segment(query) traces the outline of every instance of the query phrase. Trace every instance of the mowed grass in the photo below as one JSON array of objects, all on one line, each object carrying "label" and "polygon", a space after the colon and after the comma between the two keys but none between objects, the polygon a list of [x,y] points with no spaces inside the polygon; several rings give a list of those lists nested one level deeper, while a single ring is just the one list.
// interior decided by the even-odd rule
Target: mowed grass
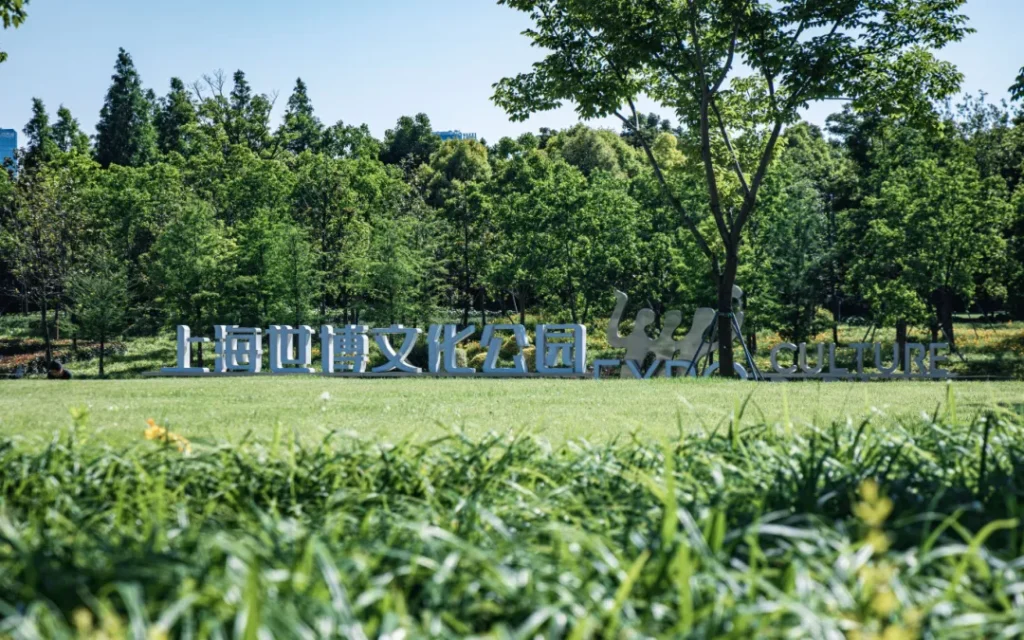
[{"label": "mowed grass", "polygon": [[[126,445],[140,441],[148,418],[200,444],[238,443],[247,437],[268,438],[276,429],[295,434],[304,442],[317,442],[331,432],[341,432],[376,442],[429,439],[461,430],[475,438],[492,431],[534,434],[556,444],[581,439],[599,443],[638,434],[643,438],[673,436],[681,430],[710,432],[727,428],[738,411],[741,425],[778,425],[786,419],[797,426],[855,423],[874,412],[877,425],[933,414],[947,396],[946,384],[931,382],[821,383],[760,384],[715,380],[655,380],[647,381],[432,379],[344,380],[313,376],[216,379],[55,380],[0,381],[0,434],[37,447],[49,441],[55,432],[70,424],[70,409],[86,408],[89,415],[89,431],[80,435],[97,444]],[[1018,407],[1024,400],[1024,382],[954,382],[953,391],[965,415],[984,406]]]}]

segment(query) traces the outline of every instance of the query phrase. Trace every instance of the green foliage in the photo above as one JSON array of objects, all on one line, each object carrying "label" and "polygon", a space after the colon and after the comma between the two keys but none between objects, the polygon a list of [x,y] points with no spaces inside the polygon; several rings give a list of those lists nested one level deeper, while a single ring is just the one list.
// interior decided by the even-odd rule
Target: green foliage
[{"label": "green foliage", "polygon": [[221,313],[227,311],[228,301],[225,295],[232,276],[232,261],[237,249],[226,233],[221,222],[216,220],[212,206],[192,198],[187,198],[176,206],[145,260],[146,272],[152,283],[155,301],[163,310],[169,324],[183,324],[199,327],[207,327],[217,323]]},{"label": "green foliage", "polygon": [[282,146],[295,154],[299,154],[305,151],[317,152],[321,148],[323,133],[323,125],[314,114],[306,84],[299,78],[296,82],[294,90],[288,101],[283,123],[278,133],[278,137]]},{"label": "green foliage", "polygon": [[[4,29],[20,26],[27,16],[25,9],[30,0],[0,0],[0,22]],[[4,62],[8,56],[6,52],[0,50],[0,63]]]},{"label": "green foliage", "polygon": [[103,376],[105,372],[105,350],[108,342],[119,335],[125,327],[128,301],[128,281],[126,271],[113,255],[101,254],[94,257],[89,269],[76,275],[72,283],[72,297],[74,301],[76,314],[75,319],[82,336],[95,340],[100,343],[99,362],[99,375]]},{"label": "green foliage", "polygon": [[115,66],[115,71],[102,108],[97,128],[95,159],[105,168],[113,164],[125,166],[139,166],[151,160],[155,154],[157,137],[152,121],[153,106],[143,90],[141,80],[130,55],[124,49],[120,49]]},{"label": "green foliage", "polygon": [[[1024,124],[1007,108],[969,97],[954,109],[933,109],[953,88],[956,72],[915,47],[953,41],[965,34],[957,0],[884,2],[864,12],[865,1],[758,5],[749,12],[719,1],[636,3],[516,0],[507,4],[536,12],[532,38],[548,50],[534,71],[496,86],[496,100],[517,116],[574,99],[585,116],[614,112],[622,118],[622,134],[581,125],[500,139],[495,145],[438,139],[426,114],[402,118],[378,141],[365,125],[321,123],[301,79],[288,101],[282,125],[272,134],[272,96],[251,87],[244,72],[214,72],[189,85],[176,78],[159,101],[143,87],[129,55],[122,50],[101,116],[94,154],[105,167],[88,162],[89,141],[70,112],[62,107],[53,120],[35,100],[20,173],[0,175],[0,308],[21,307],[43,317],[53,337],[72,304],[71,277],[99,268],[85,257],[108,253],[127,273],[128,324],[133,335],[152,335],[187,317],[198,333],[215,322],[260,326],[289,322],[427,325],[432,322],[575,321],[602,328],[616,287],[655,312],[654,331],[670,309],[731,308],[732,281],[744,288],[747,338],[804,340],[818,332],[827,311],[837,343],[844,316],[855,315],[868,329],[894,327],[952,342],[954,313],[1024,314]],[[804,103],[839,92],[855,104],[830,119],[827,135],[795,118]],[[632,109],[641,92],[660,103],[681,125]],[[176,286],[179,269],[189,283]],[[187,211],[196,225],[181,225]]]},{"label": "green foliage", "polygon": [[388,445],[337,436],[306,447],[284,426],[264,439],[230,447],[194,438],[187,456],[177,449],[188,430],[149,428],[152,441],[115,451],[89,445],[92,417],[77,409],[72,430],[35,452],[6,441],[0,444],[0,494],[4,502],[5,580],[0,582],[1,632],[40,628],[49,637],[140,635],[287,636],[306,629],[310,637],[358,636],[601,635],[868,635],[944,637],[991,636],[1023,625],[1015,585],[1019,584],[1021,509],[1005,496],[1020,482],[1020,417],[996,407],[972,423],[951,403],[932,420],[920,419],[881,430],[866,420],[858,429],[820,427],[800,433],[765,425],[727,435],[695,431],[664,442],[550,445],[531,437],[492,434],[473,439],[459,433],[437,442]]},{"label": "green foliage", "polygon": [[60,151],[67,153],[89,154],[90,149],[89,137],[80,128],[79,122],[72,115],[69,109],[61,105],[57,113],[58,118],[52,129],[54,140]]},{"label": "green foliage", "polygon": [[428,115],[420,113],[414,117],[404,116],[399,119],[395,129],[386,131],[381,154],[381,160],[388,164],[404,165],[409,168],[413,169],[429,161],[430,157],[437,151],[441,144],[440,138],[433,133],[432,127]]},{"label": "green foliage", "polygon": [[26,137],[26,149],[22,162],[25,170],[30,171],[52,160],[57,153],[58,148],[45,106],[42,100],[38,98],[33,98],[32,117],[23,130]]},{"label": "green foliage", "polygon": [[[524,33],[549,53],[528,72],[502,79],[495,86],[494,100],[516,120],[572,102],[582,119],[616,115],[640,143],[660,184],[664,200],[674,208],[681,227],[693,235],[712,268],[717,287],[720,334],[732,334],[726,318],[732,310],[732,289],[739,270],[740,250],[785,126],[796,121],[800,110],[815,101],[844,97],[861,109],[880,109],[883,113],[920,118],[931,114],[931,101],[954,93],[961,78],[955,68],[934,58],[930,51],[961,39],[969,31],[959,10],[965,0],[905,0],[885,2],[837,0],[809,3],[802,0],[748,4],[726,0],[623,2],[616,0],[498,0],[503,4],[529,14],[535,26]],[[674,191],[648,141],[635,105],[640,96],[648,96],[675,112],[690,134],[692,149],[699,150],[706,206],[686,208],[685,195]],[[732,371],[732,340],[721,340],[719,354],[723,370]],[[737,77],[738,62],[750,75]],[[709,212],[714,226],[705,223]]]},{"label": "green foliage", "polygon": [[189,138],[195,133],[190,129],[197,124],[197,117],[195,108],[183,82],[178,78],[172,78],[170,84],[170,90],[167,96],[161,99],[155,122],[157,134],[157,141],[160,151],[166,154],[174,152],[184,155],[189,154]]}]

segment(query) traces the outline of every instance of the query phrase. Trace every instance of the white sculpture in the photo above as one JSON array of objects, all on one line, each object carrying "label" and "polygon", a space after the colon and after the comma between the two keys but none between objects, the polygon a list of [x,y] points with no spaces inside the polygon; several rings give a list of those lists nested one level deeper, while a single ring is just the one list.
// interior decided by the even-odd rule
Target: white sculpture
[{"label": "white sculpture", "polygon": [[233,325],[216,325],[215,330],[215,346],[216,352],[215,371],[219,373],[257,373],[261,372],[263,351],[262,338],[262,328],[243,328]]},{"label": "white sculpture", "polygon": [[[422,334],[422,330],[417,328],[406,328],[399,323],[388,328],[372,330],[374,338],[380,350],[387,360],[386,363],[373,369],[373,373],[382,373],[397,372],[415,374],[420,374],[423,370],[408,363],[407,359],[412,352],[420,335]],[[388,336],[400,336],[404,336],[403,344],[396,350],[393,346]]]},{"label": "white sculpture", "polygon": [[[536,330],[536,371],[542,375],[566,375],[586,373],[586,326],[579,324],[567,324],[565,325],[537,325]],[[558,366],[560,359],[562,366]]]},{"label": "white sculpture", "polygon": [[275,374],[312,374],[314,370],[311,365],[312,359],[312,338],[315,332],[311,327],[305,325],[295,328],[291,326],[274,325],[269,328],[268,335],[270,351],[270,371]]},{"label": "white sculpture", "polygon": [[[488,350],[483,367],[483,374],[488,375],[522,376],[528,373],[525,357],[521,351],[530,345],[524,325],[498,324],[492,324],[484,327],[481,343]],[[513,368],[501,368],[497,366],[497,361],[500,355],[500,351],[504,343],[503,339],[494,335],[496,331],[511,331],[519,349],[518,353],[513,356]]]},{"label": "white sculpture", "polygon": [[191,338],[190,327],[186,325],[177,325],[177,332],[176,348],[177,358],[177,366],[161,368],[161,374],[178,375],[201,374],[209,373],[209,369],[201,367],[193,367],[191,364],[191,349],[193,344],[200,344],[209,343],[210,339],[201,337],[195,338]]},{"label": "white sculpture", "polygon": [[325,374],[344,373],[365,373],[369,358],[369,342],[367,334],[368,327],[364,325],[348,325],[338,331],[332,326],[322,326],[321,333],[322,368]]},{"label": "white sculpture", "polygon": [[[632,333],[626,337],[619,335],[619,328],[629,297],[623,292],[615,290],[617,303],[608,326],[607,340],[611,346],[626,349],[625,359],[627,366],[622,367],[620,374],[622,378],[639,377],[639,365],[632,369],[628,366],[628,362],[643,363],[648,354],[653,354],[657,360],[674,363],[672,367],[666,366],[664,370],[666,376],[672,376],[682,362],[692,363],[718,349],[718,342],[714,341],[709,344],[705,342],[718,314],[713,308],[701,308],[696,311],[688,333],[680,340],[675,340],[674,334],[682,323],[682,311],[673,310],[666,312],[662,329],[657,339],[651,339],[646,333],[646,329],[655,319],[655,312],[649,308],[641,309],[637,314]],[[733,286],[733,301],[737,326],[742,327],[744,317],[742,289]],[[643,377],[650,377],[651,369]]]},{"label": "white sculpture", "polygon": [[442,373],[442,364],[445,373],[457,375],[470,375],[477,373],[475,369],[467,367],[457,367],[456,350],[459,344],[475,333],[475,326],[470,326],[459,332],[456,325],[452,324],[444,325],[431,325],[428,332],[428,371],[432,374]]}]

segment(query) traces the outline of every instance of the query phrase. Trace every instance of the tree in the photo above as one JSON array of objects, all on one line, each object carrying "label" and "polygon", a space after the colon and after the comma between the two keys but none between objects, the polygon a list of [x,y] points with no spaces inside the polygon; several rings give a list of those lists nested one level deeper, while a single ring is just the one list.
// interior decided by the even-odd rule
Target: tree
[{"label": "tree", "polygon": [[189,154],[191,128],[197,124],[197,116],[195,106],[182,80],[178,78],[171,78],[169,94],[161,99],[155,122],[158,146],[162,153],[176,152],[184,156]]},{"label": "tree", "polygon": [[90,147],[90,143],[88,135],[81,131],[79,123],[72,115],[69,109],[61,104],[57,113],[58,119],[52,130],[54,140],[60,151],[67,153],[88,154]]},{"label": "tree", "polygon": [[1022,68],[1016,79],[1015,83],[1011,86],[1010,91],[1012,100],[1017,101],[1024,100],[1024,68]]},{"label": "tree", "polygon": [[99,374],[102,378],[105,374],[105,351],[109,339],[115,337],[124,329],[128,299],[128,283],[126,271],[123,265],[111,253],[103,253],[92,260],[88,268],[77,274],[72,283],[72,295],[74,300],[78,327],[83,336],[99,342]]},{"label": "tree", "polygon": [[639,114],[635,128],[628,127],[623,125],[621,136],[629,145],[639,149],[643,146],[641,139],[652,146],[660,133],[674,133],[673,128],[668,120],[655,113],[645,114]]},{"label": "tree", "polygon": [[223,320],[221,315],[229,298],[225,294],[232,285],[233,275],[232,268],[236,247],[226,234],[222,224],[217,220],[210,205],[192,198],[184,198],[171,214],[171,219],[154,244],[145,262],[147,274],[152,284],[155,302],[163,309],[168,325],[182,324],[205,329]]},{"label": "tree", "polygon": [[[17,184],[13,214],[2,221],[0,244],[15,279],[20,285],[20,294],[35,304],[39,312],[47,359],[52,359],[52,342],[59,319],[58,314],[68,291],[70,280],[81,262],[86,241],[96,232],[87,197],[96,179],[95,164],[85,157],[67,153],[38,168]],[[51,309],[54,314],[51,326]]]},{"label": "tree", "polygon": [[309,322],[317,289],[316,272],[316,258],[306,232],[295,224],[281,223],[275,229],[274,239],[271,246],[269,278],[279,307],[278,311],[290,324],[297,326]]},{"label": "tree", "polygon": [[937,341],[940,329],[955,352],[956,342],[953,325],[954,306],[958,299],[970,301],[975,294],[977,274],[1004,259],[1006,246],[1004,233],[1012,218],[1004,183],[995,177],[982,180],[969,150],[960,140],[939,140],[939,148],[930,152],[924,142],[906,150],[895,149],[884,159],[879,191],[865,199],[858,228],[858,250],[852,270],[861,292],[884,323],[895,324],[919,322],[931,324],[933,339]]},{"label": "tree", "polygon": [[[961,78],[952,65],[939,62],[927,51],[961,39],[968,31],[958,10],[965,0],[784,0],[773,3],[727,0],[655,0],[639,3],[612,0],[498,0],[502,4],[529,13],[536,26],[527,32],[535,44],[551,52],[529,72],[497,82],[493,99],[517,121],[572,100],[583,119],[615,115],[630,131],[641,131],[636,99],[645,94],[673,111],[687,129],[696,133],[705,180],[706,202],[717,238],[701,229],[701,214],[685,207],[661,175],[661,167],[642,135],[637,136],[668,200],[712,266],[718,292],[721,371],[733,371],[732,296],[745,229],[757,208],[759,195],[784,127],[810,102],[836,98],[852,99],[858,107],[877,106],[889,111],[917,113],[928,110],[928,102],[954,92]],[[736,78],[737,62],[752,75]]]},{"label": "tree", "polygon": [[323,126],[319,119],[315,117],[313,108],[306,85],[300,77],[288,101],[283,123],[278,133],[279,138],[283,147],[296,154],[306,151],[318,151],[321,147],[323,135]]},{"label": "tree", "polygon": [[395,128],[386,131],[380,159],[386,164],[401,165],[410,171],[428,162],[430,158],[441,147],[441,139],[433,132],[430,120],[426,114],[420,113],[414,117],[404,116],[398,120]]},{"label": "tree", "polygon": [[27,140],[26,149],[22,163],[25,170],[30,171],[52,160],[58,150],[57,144],[54,138],[54,133],[49,123],[49,118],[43,101],[38,98],[33,98],[32,117],[23,130]]},{"label": "tree", "polygon": [[489,210],[490,206],[484,184],[490,179],[492,170],[488,160],[486,147],[477,141],[448,140],[432,157],[424,172],[429,176],[427,183],[427,199],[430,204],[441,209],[444,220],[448,223],[446,241],[451,250],[449,254],[449,273],[458,274],[456,289],[460,295],[463,310],[462,324],[467,326],[474,298],[479,298],[482,323],[486,324],[484,273],[490,253],[488,240],[490,232]]},{"label": "tree", "polygon": [[[0,20],[4,29],[19,27],[23,22],[27,16],[25,9],[30,0],[0,0]],[[8,54],[0,49],[0,63],[6,61]]]},{"label": "tree", "polygon": [[113,164],[125,166],[140,166],[148,162],[154,157],[156,146],[156,133],[152,121],[153,106],[147,98],[139,75],[129,54],[123,48],[119,50],[111,85],[107,93],[97,126],[96,149],[96,160],[105,168]]},{"label": "tree", "polygon": [[[234,86],[231,92],[227,122],[225,126],[229,142],[236,145],[245,145],[255,152],[259,152],[269,147],[271,143],[270,117],[274,102],[272,98],[263,94],[254,95],[243,71],[237,70],[233,77]],[[303,84],[303,95],[306,90]],[[309,114],[313,114],[310,106]]]}]

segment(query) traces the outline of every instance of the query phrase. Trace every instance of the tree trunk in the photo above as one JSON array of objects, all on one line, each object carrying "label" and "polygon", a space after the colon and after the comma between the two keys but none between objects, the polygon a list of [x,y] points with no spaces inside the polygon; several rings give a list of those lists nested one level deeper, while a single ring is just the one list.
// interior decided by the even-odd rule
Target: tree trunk
[{"label": "tree trunk", "polygon": [[841,318],[841,302],[837,297],[834,302],[833,315],[833,323],[832,327],[833,343],[839,346],[839,338],[838,329]]},{"label": "tree trunk", "polygon": [[485,328],[487,324],[486,311],[486,289],[482,287],[480,290],[480,308],[481,326]]},{"label": "tree trunk", "polygon": [[953,317],[953,305],[954,301],[952,292],[945,286],[940,293],[940,302],[938,311],[939,321],[949,343],[951,351],[955,353],[957,350],[955,341]]},{"label": "tree trunk", "polygon": [[729,378],[736,377],[734,369],[734,357],[732,317],[733,309],[733,289],[737,267],[735,258],[731,256],[727,259],[725,271],[719,278],[718,297],[718,306],[719,372],[720,376]]},{"label": "tree trunk", "polygon": [[900,368],[903,372],[907,372],[907,363],[904,357],[906,349],[907,339],[907,324],[906,320],[901,319],[896,322],[896,339],[898,347],[898,358],[901,364]]},{"label": "tree trunk", "polygon": [[102,378],[105,374],[105,337],[101,335],[100,341],[99,362],[99,376]]},{"label": "tree trunk", "polygon": [[48,366],[52,359],[52,348],[48,323],[48,313],[47,302],[44,297],[40,304],[41,316],[41,322],[44,339],[45,351],[45,356]]}]

